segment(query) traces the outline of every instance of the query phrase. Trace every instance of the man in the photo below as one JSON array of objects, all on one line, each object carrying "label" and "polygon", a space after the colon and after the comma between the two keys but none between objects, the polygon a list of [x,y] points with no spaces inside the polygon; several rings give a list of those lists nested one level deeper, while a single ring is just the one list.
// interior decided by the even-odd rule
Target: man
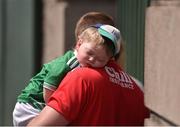
[{"label": "man", "polygon": [[149,117],[149,110],[145,107],[144,102],[144,96],[142,91],[131,78],[128,74],[121,69],[114,60],[110,60],[106,66],[102,68],[95,69],[86,67],[78,68],[73,71],[68,73],[61,83],[59,87],[50,98],[48,103],[46,107],[42,111],[39,116],[38,116],[29,123],[30,126],[35,125],[40,126],[51,125],[55,126],[56,125],[117,125],[121,126],[122,125],[133,126],[137,125],[141,126],[144,125],[144,119]]}]

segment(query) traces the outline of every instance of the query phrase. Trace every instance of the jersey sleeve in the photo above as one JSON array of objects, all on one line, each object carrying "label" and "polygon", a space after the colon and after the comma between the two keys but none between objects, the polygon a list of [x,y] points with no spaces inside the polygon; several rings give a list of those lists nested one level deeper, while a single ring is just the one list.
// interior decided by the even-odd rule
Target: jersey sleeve
[{"label": "jersey sleeve", "polygon": [[73,52],[67,52],[65,55],[54,60],[50,63],[46,64],[47,67],[45,68],[49,68],[46,70],[48,71],[46,76],[44,80],[43,87],[49,89],[53,91],[55,91],[58,86],[66,74],[73,69],[78,66],[79,66],[79,62],[78,62],[76,57],[75,57]]},{"label": "jersey sleeve", "polygon": [[82,109],[81,109],[85,103],[86,97],[85,93],[86,89],[87,91],[86,84],[77,73],[71,73],[67,76],[65,77],[61,83],[61,84],[51,97],[49,100],[48,105],[49,106],[53,108],[66,118],[66,120],[71,121],[76,118],[76,117]]},{"label": "jersey sleeve", "polygon": [[44,80],[43,88],[44,87],[48,89],[53,90],[53,91],[56,90],[56,89],[61,81],[67,73],[67,72],[71,70],[67,64],[65,63],[56,63],[59,65],[54,65],[49,67],[49,71],[46,76]]}]

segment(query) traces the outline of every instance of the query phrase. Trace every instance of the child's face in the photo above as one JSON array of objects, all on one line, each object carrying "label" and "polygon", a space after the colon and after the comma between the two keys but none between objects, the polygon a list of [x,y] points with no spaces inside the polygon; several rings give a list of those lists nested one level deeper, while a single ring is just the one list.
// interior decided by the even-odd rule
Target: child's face
[{"label": "child's face", "polygon": [[101,67],[105,66],[107,62],[108,62],[111,57],[106,51],[105,47],[102,45],[96,45],[96,44],[92,42],[88,42],[84,41],[85,42],[78,42],[76,46],[77,54],[77,58],[79,62],[81,65],[82,66],[100,67]]}]

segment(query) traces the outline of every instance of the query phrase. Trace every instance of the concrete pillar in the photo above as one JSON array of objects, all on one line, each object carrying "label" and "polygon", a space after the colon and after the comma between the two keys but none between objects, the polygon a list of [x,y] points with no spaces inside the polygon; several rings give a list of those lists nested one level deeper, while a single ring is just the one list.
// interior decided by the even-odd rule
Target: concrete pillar
[{"label": "concrete pillar", "polygon": [[67,2],[63,1],[51,0],[44,0],[43,3],[44,7],[43,22],[43,43],[43,63],[47,62],[55,58],[64,53],[64,48],[65,32],[64,34],[65,28],[65,10],[67,6]]},{"label": "concrete pillar", "polygon": [[[179,26],[180,20],[180,0],[151,0],[150,6],[147,8],[146,17],[145,43],[145,76],[144,80],[145,88],[145,101],[147,106],[154,112],[150,119],[146,121],[147,125],[180,125],[180,103],[179,99],[180,95],[180,55],[179,57],[180,51],[180,24]],[[162,121],[164,122],[157,122]]]}]

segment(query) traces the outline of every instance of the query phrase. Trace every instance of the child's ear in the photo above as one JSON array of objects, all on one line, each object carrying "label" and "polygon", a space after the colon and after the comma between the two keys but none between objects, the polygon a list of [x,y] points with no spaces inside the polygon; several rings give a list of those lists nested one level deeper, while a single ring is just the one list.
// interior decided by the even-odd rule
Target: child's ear
[{"label": "child's ear", "polygon": [[82,39],[79,38],[76,44],[76,48],[79,48],[80,47],[82,43]]}]

